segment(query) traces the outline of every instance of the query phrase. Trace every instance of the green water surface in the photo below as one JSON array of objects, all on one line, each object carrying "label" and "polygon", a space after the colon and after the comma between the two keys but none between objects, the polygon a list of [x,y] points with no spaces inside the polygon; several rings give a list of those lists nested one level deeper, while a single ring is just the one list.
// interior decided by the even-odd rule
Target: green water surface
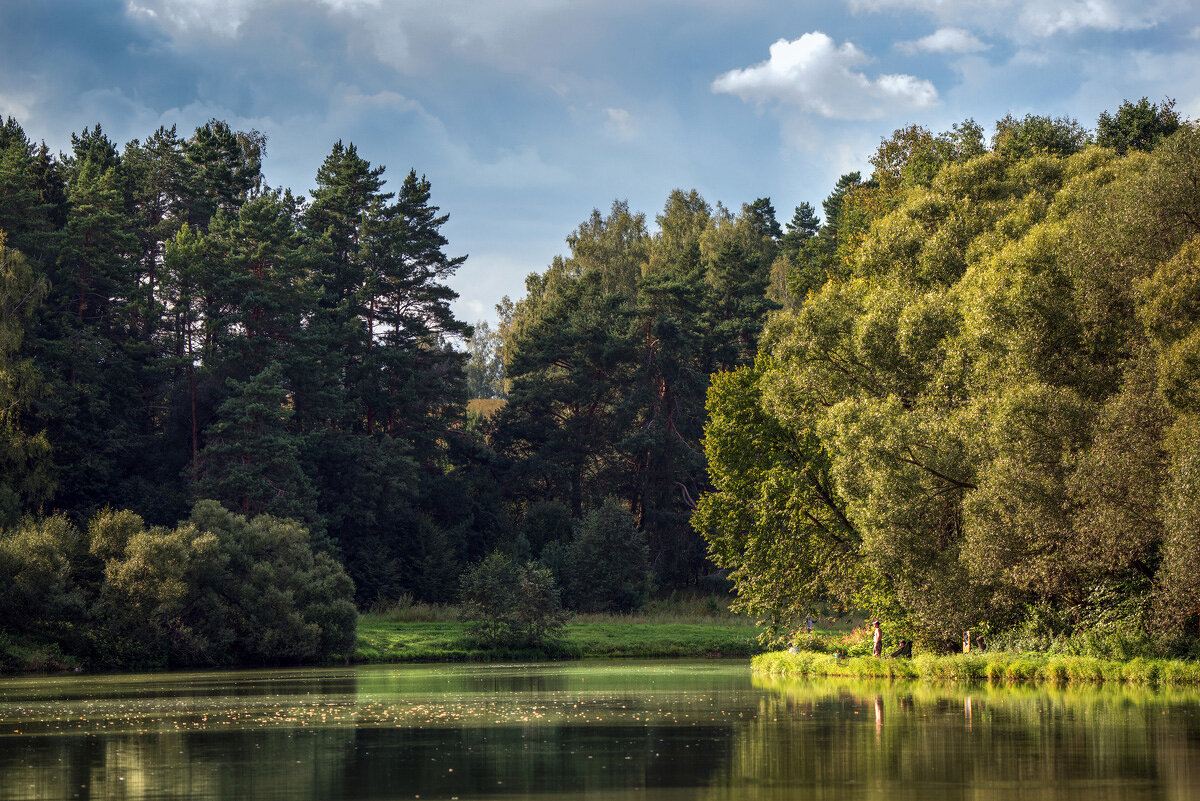
[{"label": "green water surface", "polygon": [[34,677],[0,680],[0,799],[377,799],[586,798],[623,799],[1200,799],[1200,692],[1120,688],[937,687],[917,684],[823,680],[783,681],[754,676],[742,661],[676,662],[657,661],[486,666],[438,665],[107,676]]}]

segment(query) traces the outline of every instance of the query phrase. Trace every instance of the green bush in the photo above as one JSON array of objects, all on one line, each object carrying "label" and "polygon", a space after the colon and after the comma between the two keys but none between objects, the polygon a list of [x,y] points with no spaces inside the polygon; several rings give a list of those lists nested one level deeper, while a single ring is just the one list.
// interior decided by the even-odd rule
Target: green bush
[{"label": "green bush", "polygon": [[[24,663],[65,664],[75,657],[96,668],[131,668],[319,661],[353,652],[357,620],[352,584],[341,566],[325,553],[313,554],[308,531],[301,524],[264,515],[248,520],[209,500],[196,504],[191,520],[174,528],[148,527],[140,517],[128,511],[105,511],[94,517],[84,535],[62,518],[26,522],[19,529],[0,535],[0,618],[5,629],[22,635]],[[3,665],[11,669],[16,659],[10,642]]]},{"label": "green bush", "polygon": [[567,616],[562,607],[554,580],[549,570],[535,563],[518,564],[507,554],[496,552],[466,570],[461,577],[461,616],[472,624],[468,629],[477,640],[493,648],[535,647],[556,639],[565,627]]},{"label": "green bush", "polygon": [[94,571],[88,563],[86,548],[78,531],[61,515],[37,521],[27,520],[17,529],[0,534],[0,625],[11,631],[53,638],[69,637],[75,624],[85,617],[88,605],[86,574]]}]

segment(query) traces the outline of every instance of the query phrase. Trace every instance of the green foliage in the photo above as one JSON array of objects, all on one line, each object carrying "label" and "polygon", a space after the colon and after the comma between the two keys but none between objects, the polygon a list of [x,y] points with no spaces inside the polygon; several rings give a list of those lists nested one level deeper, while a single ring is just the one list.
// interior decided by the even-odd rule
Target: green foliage
[{"label": "green foliage", "polygon": [[992,140],[992,150],[1008,159],[1021,159],[1040,153],[1062,156],[1068,156],[1081,150],[1089,141],[1089,133],[1075,120],[1068,117],[1056,117],[1028,114],[1020,120],[1010,114],[997,122]]},{"label": "green foliage", "polygon": [[81,624],[88,610],[89,588],[84,582],[96,568],[89,564],[86,542],[63,515],[37,521],[26,520],[18,527],[0,532],[0,617],[4,630],[38,636],[48,640],[62,640],[67,647],[77,647],[83,634]]},{"label": "green foliage", "polygon": [[[1195,525],[1196,382],[1195,333],[1200,322],[1194,276],[1200,134],[1185,124],[1147,154],[1132,147],[1125,158],[1087,144],[1085,133],[1070,119],[1001,120],[992,152],[945,164],[924,179],[906,179],[905,153],[932,147],[933,138],[918,129],[902,130],[880,157],[881,180],[893,187],[892,208],[874,216],[860,242],[847,240],[847,210],[870,196],[847,181],[839,206],[839,238],[847,270],[769,325],[755,367],[712,381],[706,446],[715,492],[703,497],[696,519],[719,563],[732,569],[742,604],[782,628],[822,596],[883,616],[926,648],[951,647],[966,629],[985,629],[1025,646],[1098,656],[1188,652],[1199,619]],[[1046,610],[1033,633],[1029,609]]]},{"label": "green foliage", "polygon": [[567,607],[580,612],[631,612],[641,609],[648,600],[651,584],[648,543],[645,534],[637,530],[632,516],[618,501],[610,499],[577,521],[570,540],[552,542],[542,552],[542,560],[563,590]]},{"label": "green foliage", "polygon": [[49,444],[44,432],[32,430],[29,416],[43,379],[32,360],[21,357],[19,352],[27,330],[47,289],[46,282],[22,254],[5,246],[6,236],[0,229],[0,526],[10,526],[16,523],[24,509],[38,506],[52,495],[54,486]]},{"label": "green foliage", "polygon": [[1149,151],[1154,149],[1167,137],[1179,129],[1181,122],[1174,108],[1175,100],[1168,98],[1157,104],[1151,103],[1145,96],[1136,103],[1123,101],[1116,113],[1102,112],[1098,119],[1096,137],[1097,143],[1104,147],[1110,147],[1123,155],[1130,149]]},{"label": "green foliage", "polygon": [[549,571],[536,563],[517,564],[506,554],[495,552],[464,571],[460,579],[461,614],[463,619],[471,622],[470,633],[488,646],[533,647],[558,638],[566,622],[567,616],[560,603],[558,589]]},{"label": "green foliage", "polygon": [[954,125],[951,130],[937,135],[918,125],[911,125],[894,131],[891,137],[883,140],[870,160],[874,170],[872,177],[886,194],[891,195],[904,188],[930,185],[942,168],[949,163],[969,160],[984,153],[983,130],[972,118]]},{"label": "green foliage", "polygon": [[[261,184],[265,137],[212,119],[184,138],[167,126],[120,149],[97,125],[71,137],[71,152],[57,158],[31,143],[11,118],[0,127],[0,346],[0,525],[15,525],[23,514],[61,510],[78,526],[109,505],[132,510],[154,525],[174,527],[197,497],[213,497],[248,515],[267,513],[301,520],[347,558],[366,601],[411,592],[447,599],[462,561],[473,559],[511,535],[486,446],[463,435],[465,354],[452,347],[469,329],[449,311],[455,294],[445,283],[464,259],[450,256],[440,229],[448,219],[433,202],[430,181],[411,171],[388,193],[383,168],[371,165],[352,144],[337,143],[319,170],[311,202]],[[473,501],[457,505],[440,500],[446,493]]]},{"label": "green foliage", "polygon": [[570,511],[566,505],[557,500],[533,501],[526,505],[520,530],[520,534],[531,556],[535,558],[541,555],[546,547],[552,543],[565,542],[570,539],[572,532],[572,520]]},{"label": "green foliage", "polygon": [[233,393],[216,411],[216,419],[206,432],[207,443],[197,460],[197,479],[194,490],[199,497],[215,499],[247,515],[268,514],[311,521],[315,518],[315,510],[311,508],[311,486],[300,465],[296,440],[286,429],[293,413],[286,403],[286,391],[282,385],[282,367],[275,363],[247,382],[228,381]]},{"label": "green foliage", "polygon": [[868,657],[845,658],[808,651],[795,653],[773,652],[752,657],[752,668],[757,672],[771,675],[801,677],[836,676],[863,678],[917,679],[928,682],[977,682],[1040,683],[1056,685],[1106,683],[1137,685],[1167,685],[1186,686],[1200,683],[1200,664],[1178,660],[1153,660],[1135,659],[1125,662],[1086,657],[992,652],[980,655],[964,654],[945,656],[922,654],[910,659],[880,659]]},{"label": "green foliage", "polygon": [[357,614],[352,602],[354,588],[342,567],[327,554],[313,552],[308,531],[298,523],[262,515],[249,519],[230,513],[212,500],[197,503],[191,520],[172,529],[148,526],[132,511],[105,511],[97,515],[82,534],[62,516],[27,522],[0,535],[0,607],[5,629],[97,668],[314,662],[353,652]]},{"label": "green foliage", "polygon": [[[649,542],[656,580],[666,586],[695,582],[707,570],[702,545],[688,522],[705,479],[699,444],[704,420],[703,393],[712,372],[752,361],[766,316],[775,305],[767,296],[767,286],[779,249],[779,227],[767,197],[746,205],[737,217],[720,205],[714,210],[697,192],[672,192],[651,236],[646,232],[644,217],[617,202],[606,217],[597,212],[569,238],[571,257],[557,258],[545,273],[528,277],[526,298],[504,307],[503,349],[509,386],[508,403],[497,415],[490,443],[510,461],[509,493],[518,509],[551,499],[564,503],[576,520],[601,506],[609,496],[623,498]],[[575,591],[564,589],[570,604]]]},{"label": "green foliage", "polygon": [[497,332],[493,331],[486,321],[480,320],[473,325],[471,335],[467,340],[468,360],[465,366],[467,385],[467,393],[470,398],[505,398],[504,364],[499,352],[500,338]]}]

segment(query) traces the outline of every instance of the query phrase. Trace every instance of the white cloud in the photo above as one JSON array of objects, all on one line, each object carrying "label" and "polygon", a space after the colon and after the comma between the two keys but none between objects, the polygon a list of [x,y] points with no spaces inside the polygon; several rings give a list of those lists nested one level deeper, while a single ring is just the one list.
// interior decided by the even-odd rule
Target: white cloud
[{"label": "white cloud", "polygon": [[250,12],[252,7],[258,4],[257,0],[127,0],[126,7],[128,14],[133,17],[156,21],[176,33],[185,30],[199,30],[206,33],[229,37],[236,35],[238,29]]},{"label": "white cloud", "polygon": [[927,36],[914,41],[897,43],[897,47],[906,52],[954,53],[958,54],[976,52],[990,48],[968,31],[962,28],[944,27]]},{"label": "white cloud", "polygon": [[932,14],[941,14],[958,10],[970,10],[976,13],[986,7],[994,7],[1008,4],[1008,0],[846,0],[846,4],[852,12],[878,12],[893,9],[908,9],[926,12]]},{"label": "white cloud", "polygon": [[1095,29],[1105,31],[1136,30],[1152,27],[1161,21],[1153,9],[1154,4],[1123,8],[1121,3],[1108,0],[1045,0],[1041,2],[1024,4],[1020,11],[1019,20],[1023,26],[1037,35],[1049,36],[1061,31],[1068,33],[1083,29]]},{"label": "white cloud", "polygon": [[608,108],[604,109],[607,119],[605,125],[605,132],[616,139],[629,140],[635,137],[637,129],[636,123],[628,110],[621,108]]},{"label": "white cloud", "polygon": [[781,39],[770,47],[768,60],[747,68],[733,70],[717,77],[710,86],[714,92],[731,94],[756,103],[777,102],[782,106],[833,119],[871,119],[902,111],[933,106],[938,102],[938,92],[929,81],[902,74],[885,74],[872,79],[856,68],[871,60],[850,41],[838,47],[832,38],[821,32],[810,32],[793,41]]},{"label": "white cloud", "polygon": [[35,118],[34,110],[37,106],[37,94],[29,91],[10,90],[0,87],[0,109],[5,117],[11,116],[18,120],[26,122]]},{"label": "white cloud", "polygon": [[1187,0],[844,0],[852,12],[877,12],[911,10],[924,13],[945,25],[969,24],[973,27],[982,28],[1019,40],[1087,30],[1096,30],[1110,32],[1148,29],[1164,23],[1189,8]]}]

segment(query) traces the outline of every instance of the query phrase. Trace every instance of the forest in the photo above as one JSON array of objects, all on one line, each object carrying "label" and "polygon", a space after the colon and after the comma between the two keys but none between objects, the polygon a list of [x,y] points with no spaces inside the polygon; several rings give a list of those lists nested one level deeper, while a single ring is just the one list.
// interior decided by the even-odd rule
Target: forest
[{"label": "forest", "polygon": [[[0,641],[44,640],[91,666],[311,661],[348,652],[358,610],[404,598],[450,604],[495,551],[530,566],[566,609],[634,611],[654,592],[727,590],[779,640],[815,608],[868,611],[929,648],[953,642],[966,627],[1037,648],[1077,637],[1121,637],[1176,652],[1192,647],[1200,605],[1200,368],[1200,189],[1200,132],[1167,102],[1138,101],[1101,116],[1092,132],[1068,118],[1006,116],[989,136],[971,119],[937,135],[916,125],[895,131],[871,157],[872,175],[844,174],[820,207],[802,203],[782,227],[769,197],[732,209],[676,189],[653,222],[618,200],[567,235],[568,252],[526,279],[524,298],[502,300],[495,327],[456,320],[448,281],[466,257],[453,255],[429,181],[411,170],[396,187],[350,143],[335,143],[307,197],[264,184],[265,137],[212,120],[185,138],[169,127],[119,147],[96,126],[72,136],[71,153],[53,155],[9,117],[0,131]],[[470,398],[501,398],[493,415],[467,412]]]}]

